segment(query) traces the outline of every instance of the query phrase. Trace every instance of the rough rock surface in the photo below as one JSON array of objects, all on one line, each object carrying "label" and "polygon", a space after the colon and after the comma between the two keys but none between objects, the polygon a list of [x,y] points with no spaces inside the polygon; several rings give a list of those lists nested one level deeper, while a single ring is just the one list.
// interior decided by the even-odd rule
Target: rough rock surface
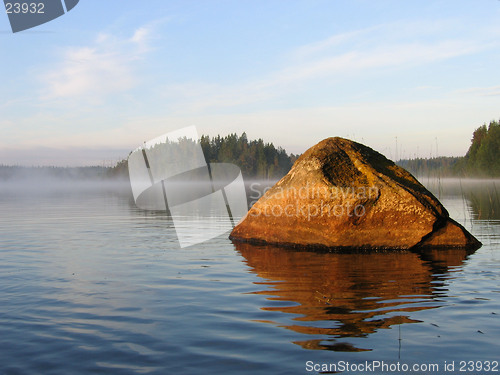
[{"label": "rough rock surface", "polygon": [[233,240],[289,246],[346,249],[401,249],[424,248],[454,248],[475,249],[482,245],[459,224],[449,218],[448,212],[436,198],[408,172],[369,147],[346,139],[336,137],[326,139],[306,151],[296,162],[288,174],[279,181],[256,202],[242,220],[233,230],[230,236]]}]

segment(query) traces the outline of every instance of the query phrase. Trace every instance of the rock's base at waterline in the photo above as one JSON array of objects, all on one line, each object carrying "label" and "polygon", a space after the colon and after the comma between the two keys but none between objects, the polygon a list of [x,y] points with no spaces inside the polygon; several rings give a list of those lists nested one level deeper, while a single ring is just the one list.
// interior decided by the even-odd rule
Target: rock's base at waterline
[{"label": "rock's base at waterline", "polygon": [[284,246],[341,249],[371,249],[453,248],[478,249],[482,244],[464,228],[449,217],[448,212],[436,198],[408,172],[369,147],[346,139],[336,137],[326,139],[306,151],[296,162],[288,174],[279,181],[256,202],[243,219],[231,232],[230,238],[237,241]]}]

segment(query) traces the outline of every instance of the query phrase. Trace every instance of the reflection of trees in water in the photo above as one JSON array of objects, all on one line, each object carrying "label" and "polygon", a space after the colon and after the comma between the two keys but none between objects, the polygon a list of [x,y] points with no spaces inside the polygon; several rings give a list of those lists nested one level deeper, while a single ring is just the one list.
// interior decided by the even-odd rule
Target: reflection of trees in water
[{"label": "reflection of trees in water", "polygon": [[486,184],[486,185],[480,189],[476,189],[465,192],[465,197],[470,203],[473,212],[476,216],[477,219],[484,220],[491,220],[500,219],[500,192],[498,191],[495,183]]},{"label": "reflection of trees in water", "polygon": [[364,337],[383,328],[388,328],[393,325],[418,322],[408,317],[410,312],[440,307],[440,302],[436,299],[446,294],[446,288],[443,274],[448,272],[449,267],[461,265],[467,255],[463,250],[430,251],[423,254],[408,252],[350,253],[321,253],[301,251],[267,246],[254,246],[242,243],[236,243],[236,248],[246,260],[252,271],[265,280],[266,289],[255,293],[270,296],[268,300],[294,302],[294,305],[264,306],[262,310],[298,314],[294,319],[295,324],[284,327],[299,333],[325,336],[325,339],[314,339],[294,342],[304,348],[340,351],[352,351],[371,350],[357,348],[341,339],[351,337]]},{"label": "reflection of trees in water", "polygon": [[460,179],[435,179],[433,180],[423,180],[427,188],[439,198],[443,197],[459,199],[463,201],[465,200],[470,207],[475,218],[481,220],[496,220],[500,219],[500,180]]}]

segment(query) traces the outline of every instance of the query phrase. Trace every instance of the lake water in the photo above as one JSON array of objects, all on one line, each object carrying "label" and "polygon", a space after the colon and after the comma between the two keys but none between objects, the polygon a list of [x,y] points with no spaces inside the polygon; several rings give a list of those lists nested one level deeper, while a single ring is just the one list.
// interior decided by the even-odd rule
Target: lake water
[{"label": "lake water", "polygon": [[349,363],[348,373],[403,373],[406,365],[415,373],[500,373],[500,209],[495,182],[440,182],[432,187],[452,216],[482,241],[483,247],[472,254],[463,251],[391,252],[336,254],[234,244],[223,236],[189,248],[180,249],[172,223],[166,215],[141,211],[131,204],[127,191],[112,185],[99,188],[71,185],[41,189],[0,186],[0,374],[310,374],[340,371]]}]

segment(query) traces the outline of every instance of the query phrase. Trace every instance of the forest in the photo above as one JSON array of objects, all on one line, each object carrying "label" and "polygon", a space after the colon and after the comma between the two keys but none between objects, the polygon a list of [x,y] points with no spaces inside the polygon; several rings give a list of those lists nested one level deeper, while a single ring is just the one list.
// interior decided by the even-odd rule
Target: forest
[{"label": "forest", "polygon": [[459,160],[454,167],[455,172],[459,175],[466,176],[475,176],[496,177],[500,177],[500,121],[491,121],[487,127],[485,124],[478,128],[473,133],[470,148],[464,157]]},{"label": "forest", "polygon": [[249,177],[259,179],[278,179],[284,176],[291,168],[298,156],[293,154],[288,155],[286,151],[280,147],[276,148],[272,143],[266,143],[261,139],[249,141],[245,132],[240,136],[234,133],[224,137],[218,136],[216,137],[202,136],[200,142],[206,159],[208,163],[221,162],[233,163],[239,166],[244,177]]},{"label": "forest", "polygon": [[476,129],[472,135],[471,144],[465,156],[459,157],[450,157],[420,158],[400,160],[396,163],[418,176],[451,177],[500,177],[500,121],[491,121],[488,125],[484,124]]},{"label": "forest", "polygon": [[[200,142],[207,163],[232,163],[240,167],[244,178],[275,180],[281,178],[290,170],[298,155],[289,154],[281,147],[276,147],[271,143],[265,142],[261,139],[249,141],[245,132],[238,136],[235,132],[223,137],[219,135],[212,138],[206,135],[201,135]],[[108,176],[121,176],[128,175],[128,171],[127,160],[122,160],[115,167],[108,169]]]}]

